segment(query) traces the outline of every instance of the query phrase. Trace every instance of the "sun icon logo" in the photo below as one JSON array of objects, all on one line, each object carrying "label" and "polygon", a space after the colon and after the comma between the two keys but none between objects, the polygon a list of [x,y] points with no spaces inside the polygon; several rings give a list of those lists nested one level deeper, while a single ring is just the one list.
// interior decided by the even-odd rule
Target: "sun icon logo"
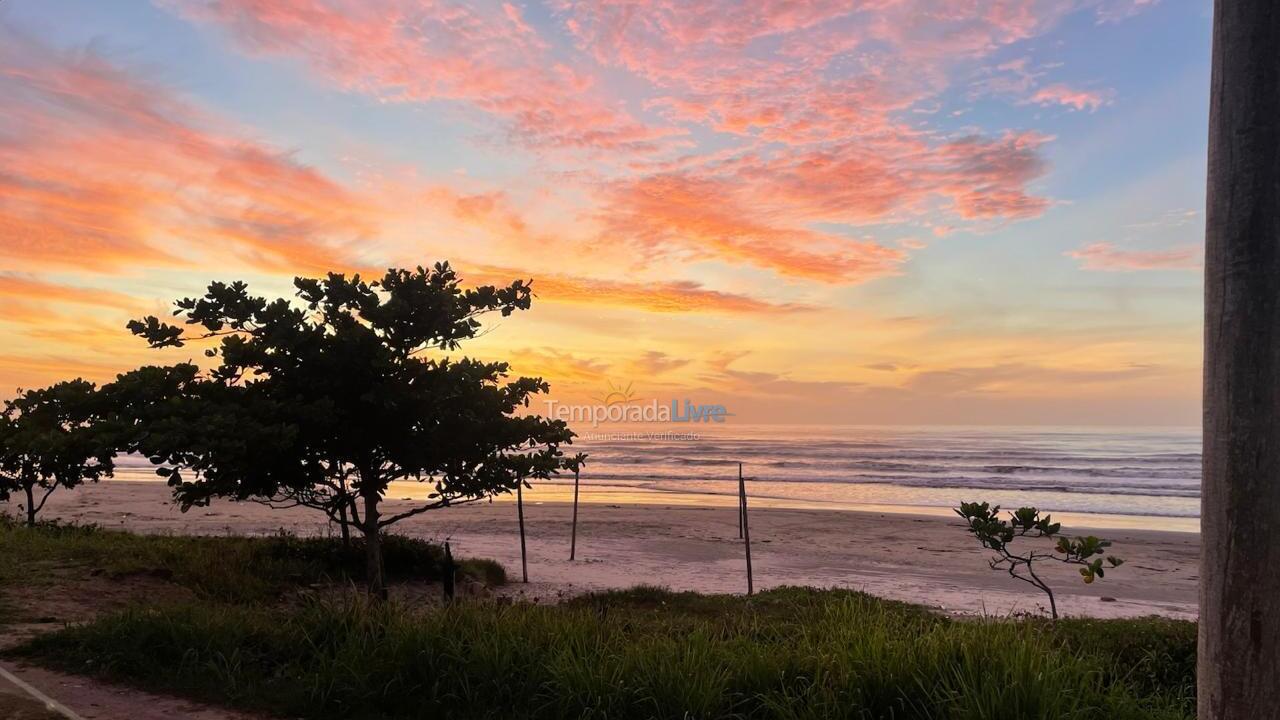
[{"label": "sun icon logo", "polygon": [[633,387],[633,383],[629,382],[624,386],[616,384],[612,381],[608,381],[608,391],[602,395],[593,397],[594,400],[606,406],[616,405],[629,403],[637,399]]}]

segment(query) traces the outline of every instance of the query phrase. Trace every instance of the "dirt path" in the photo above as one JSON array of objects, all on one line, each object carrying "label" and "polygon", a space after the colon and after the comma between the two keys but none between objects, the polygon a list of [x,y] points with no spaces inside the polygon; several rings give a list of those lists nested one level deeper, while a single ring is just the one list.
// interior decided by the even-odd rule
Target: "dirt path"
[{"label": "dirt path", "polygon": [[[3,667],[25,682],[56,701],[84,720],[172,720],[176,718],[190,718],[200,720],[258,720],[252,716],[214,708],[175,698],[147,693],[81,676],[70,676],[29,665],[6,661]],[[43,705],[7,679],[0,678],[0,718],[7,720],[67,720],[66,716],[45,709]]]},{"label": "dirt path", "polygon": [[[174,597],[190,593],[180,587],[144,576],[132,577],[122,581],[91,575],[72,566],[51,571],[45,568],[43,583],[1,589],[4,606],[12,609],[11,622],[0,628],[0,651],[12,648],[42,633],[59,629],[70,623],[80,622],[100,613],[116,610],[142,597]],[[255,716],[215,708],[176,698],[147,693],[88,677],[63,674],[11,659],[4,659],[0,664],[7,671],[85,720],[172,720],[176,718],[193,718],[203,720],[261,720]],[[67,714],[50,711],[27,691],[0,674],[0,720],[67,720]]]}]

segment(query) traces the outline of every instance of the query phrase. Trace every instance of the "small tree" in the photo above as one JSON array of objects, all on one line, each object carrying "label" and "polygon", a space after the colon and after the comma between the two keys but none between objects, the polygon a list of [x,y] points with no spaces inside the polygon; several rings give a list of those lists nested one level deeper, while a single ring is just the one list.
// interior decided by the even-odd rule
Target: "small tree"
[{"label": "small tree", "polygon": [[[1053,590],[1035,571],[1036,561],[1049,561],[1080,566],[1079,571],[1086,585],[1105,576],[1104,559],[1096,556],[1104,555],[1111,542],[1093,536],[1070,538],[1059,535],[1061,525],[1052,521],[1050,515],[1041,516],[1039,510],[1033,507],[1023,507],[1010,513],[1007,521],[999,518],[1000,506],[991,506],[987,503],[967,502],[954,512],[967,521],[969,530],[984,547],[995,551],[996,555],[989,562],[992,569],[1004,569],[1010,576],[1034,586],[1046,594],[1049,600],[1052,619],[1059,617]],[[1053,551],[1039,551],[1030,543],[1020,554],[1010,547],[1019,538],[1052,542]],[[1122,564],[1122,559],[1109,555],[1104,558],[1107,566],[1114,568]]]},{"label": "small tree", "polygon": [[[212,283],[203,297],[179,300],[174,314],[185,318],[187,327],[169,325],[152,316],[129,323],[130,330],[155,347],[180,347],[191,341],[217,340],[205,353],[220,364],[180,387],[143,377],[122,377],[120,381],[138,380],[135,437],[137,448],[159,465],[184,509],[219,496],[313,506],[364,534],[370,591],[383,593],[380,534],[388,526],[431,509],[487,499],[573,466],[559,449],[575,437],[564,423],[521,412],[533,395],[549,390],[541,378],[508,378],[508,364],[442,356],[481,331],[480,317],[494,312],[504,317],[531,306],[532,291],[529,282],[464,289],[447,262],[429,269],[391,270],[374,283],[332,272],[324,279],[295,279],[299,302],[251,296],[244,283]],[[380,505],[392,481],[424,481],[432,487],[425,501],[399,514],[385,515]]]},{"label": "small tree", "polygon": [[100,399],[94,383],[79,379],[57,383],[46,388],[21,392],[16,398],[6,401],[0,419],[0,500],[8,501],[15,492],[22,497],[28,525],[34,525],[37,516],[52,493],[59,488],[73,488],[85,481],[95,481],[112,473],[114,452],[112,440],[100,422]]}]

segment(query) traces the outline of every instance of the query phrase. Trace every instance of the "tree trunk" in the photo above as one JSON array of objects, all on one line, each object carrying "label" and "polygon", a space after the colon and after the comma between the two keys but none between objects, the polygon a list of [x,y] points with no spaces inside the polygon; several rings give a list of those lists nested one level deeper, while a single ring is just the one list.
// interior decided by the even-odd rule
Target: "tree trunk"
[{"label": "tree trunk", "polygon": [[349,518],[345,499],[339,506],[339,518],[342,543],[344,550],[350,550],[350,533]]},{"label": "tree trunk", "polygon": [[1206,720],[1280,717],[1280,557],[1280,131],[1280,4],[1272,0],[1217,0],[1214,12],[1206,228],[1202,542],[1198,671],[1198,718]]},{"label": "tree trunk", "polygon": [[1056,605],[1056,598],[1050,586],[1039,578],[1034,572],[1029,561],[1026,565],[1029,576],[1034,580],[1033,584],[1043,592],[1047,596],[1050,603],[1051,619],[1055,621],[1059,619],[1059,614]]},{"label": "tree trunk", "polygon": [[369,594],[382,599],[387,599],[387,591],[384,578],[379,521],[378,496],[374,494],[368,494],[364,496],[365,502],[364,519],[364,530],[366,549],[366,577]]},{"label": "tree trunk", "polygon": [[34,527],[36,523],[36,509],[34,499],[33,486],[29,484],[24,487],[27,501],[26,505],[27,523],[28,527]]}]

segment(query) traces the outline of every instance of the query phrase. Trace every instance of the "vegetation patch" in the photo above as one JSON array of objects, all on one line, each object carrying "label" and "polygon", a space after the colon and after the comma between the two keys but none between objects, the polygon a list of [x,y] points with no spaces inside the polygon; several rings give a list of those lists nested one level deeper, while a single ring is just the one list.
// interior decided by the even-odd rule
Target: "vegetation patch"
[{"label": "vegetation patch", "polygon": [[[236,603],[270,602],[300,588],[332,584],[347,585],[364,582],[365,551],[361,537],[346,542],[332,537],[300,537],[285,533],[266,536],[212,536],[144,535],[94,526],[45,522],[30,527],[0,515],[0,588],[73,581],[89,576],[103,575],[112,580],[133,576],[166,581],[188,589],[202,600]],[[388,578],[393,582],[437,582],[444,576],[444,553],[440,546],[417,539],[387,534],[382,541]],[[503,567],[490,559],[457,560],[458,575],[490,586],[506,582]]]}]

